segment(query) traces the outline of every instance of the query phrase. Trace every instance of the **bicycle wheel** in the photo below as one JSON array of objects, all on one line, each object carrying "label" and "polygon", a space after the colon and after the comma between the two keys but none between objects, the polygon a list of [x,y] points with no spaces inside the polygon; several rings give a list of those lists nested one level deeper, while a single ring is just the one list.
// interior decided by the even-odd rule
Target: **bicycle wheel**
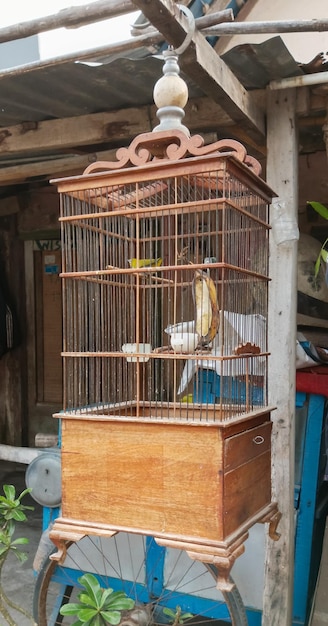
[{"label": "bicycle wheel", "polygon": [[231,621],[234,626],[247,626],[247,620],[241,598],[236,587],[222,595],[216,587],[217,573],[215,567],[190,559],[186,552],[172,548],[164,548],[158,545],[152,537],[121,532],[111,538],[87,536],[68,547],[66,559],[63,565],[46,558],[38,574],[35,587],[34,608],[34,618],[38,626],[68,626],[76,621],[75,617],[62,617],[59,612],[61,606],[67,602],[75,602],[79,589],[79,577],[86,572],[95,574],[103,588],[111,587],[115,590],[122,590],[135,601],[135,609],[122,615],[121,626],[136,626],[161,625],[173,623],[163,610],[165,608],[191,614],[188,624],[206,626],[206,622],[218,626],[222,620]]}]

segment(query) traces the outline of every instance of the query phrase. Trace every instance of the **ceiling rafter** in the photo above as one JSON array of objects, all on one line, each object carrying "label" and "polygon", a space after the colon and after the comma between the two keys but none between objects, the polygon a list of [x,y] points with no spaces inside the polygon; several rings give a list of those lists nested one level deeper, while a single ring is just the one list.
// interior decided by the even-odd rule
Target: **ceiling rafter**
[{"label": "ceiling rafter", "polygon": [[[47,154],[55,152],[78,151],[81,146],[83,152],[86,146],[104,144],[109,144],[114,148],[122,143],[131,141],[137,134],[151,130],[158,122],[155,105],[147,106],[124,108],[116,110],[37,122],[24,123],[6,127],[0,127],[0,160],[7,157],[22,157],[26,155]],[[190,99],[185,110],[187,124],[193,132],[206,132],[215,131],[233,125],[231,118],[223,112],[220,106],[204,97]]]}]

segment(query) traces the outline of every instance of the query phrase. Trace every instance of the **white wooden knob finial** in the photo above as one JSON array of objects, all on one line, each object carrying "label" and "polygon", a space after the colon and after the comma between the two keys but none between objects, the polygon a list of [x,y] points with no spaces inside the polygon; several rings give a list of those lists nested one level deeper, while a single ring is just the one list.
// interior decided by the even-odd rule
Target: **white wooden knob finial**
[{"label": "white wooden knob finial", "polygon": [[156,83],[154,87],[153,94],[154,102],[158,108],[157,115],[161,123],[152,130],[159,131],[175,129],[183,130],[188,137],[190,136],[189,130],[181,123],[185,113],[183,109],[187,103],[188,99],[188,88],[184,80],[179,76],[180,70],[178,63],[178,56],[173,48],[169,48],[162,53],[165,61],[163,68],[163,75]]}]

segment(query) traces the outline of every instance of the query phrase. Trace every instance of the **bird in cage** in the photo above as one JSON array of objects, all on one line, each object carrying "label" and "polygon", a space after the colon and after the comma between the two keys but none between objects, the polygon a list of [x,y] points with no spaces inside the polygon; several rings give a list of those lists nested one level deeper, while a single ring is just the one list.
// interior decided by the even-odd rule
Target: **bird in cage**
[{"label": "bird in cage", "polygon": [[214,282],[207,272],[197,269],[195,272],[192,287],[193,296],[195,307],[195,330],[199,337],[198,348],[204,348],[209,346],[217,334],[219,326],[219,313],[216,288]]},{"label": "bird in cage", "polygon": [[154,258],[156,259],[150,258],[141,259],[139,258],[130,258],[132,259],[128,259],[128,264],[129,262],[130,267],[134,268],[153,267],[158,267],[162,265],[162,258]]},{"label": "bird in cage", "polygon": [[[207,272],[197,269],[194,273],[194,277],[191,284],[192,288],[192,293],[195,309],[195,317],[193,320],[180,322],[169,326],[165,328],[165,332],[171,336],[171,345],[177,352],[177,345],[181,345],[181,352],[193,352],[205,349],[211,349],[211,345],[217,334],[219,327],[219,311],[215,283]],[[188,348],[183,346],[187,344]]]}]

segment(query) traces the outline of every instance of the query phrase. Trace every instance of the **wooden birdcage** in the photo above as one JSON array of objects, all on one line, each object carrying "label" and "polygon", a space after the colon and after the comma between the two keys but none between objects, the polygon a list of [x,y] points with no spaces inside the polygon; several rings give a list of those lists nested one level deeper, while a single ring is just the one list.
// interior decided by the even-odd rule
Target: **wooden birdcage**
[{"label": "wooden birdcage", "polygon": [[268,207],[273,194],[259,175],[259,165],[237,141],[220,141],[205,147],[200,136],[188,137],[182,130],[167,130],[139,135],[128,148],[119,149],[115,163],[94,163],[80,176],[56,181],[60,192],[63,259],[64,345],[64,407],[60,415],[62,427],[62,516],[56,523],[52,536],[60,543],[65,537],[92,532],[112,533],[122,529],[154,535],[159,544],[185,546],[195,559],[218,559],[227,573],[246,538],[248,529],[254,522],[275,519],[278,507],[271,503],[270,411],[267,402],[268,249],[269,231]]},{"label": "wooden birdcage", "polygon": [[154,421],[163,420],[206,424],[226,422],[260,412],[267,408],[267,378],[268,198],[266,186],[234,155],[243,148],[230,141],[232,152],[217,153],[220,145],[212,147],[215,153],[187,159],[155,161],[142,166],[99,174],[86,173],[84,177],[60,183],[62,194],[62,210],[64,302],[64,415],[110,415]]}]

